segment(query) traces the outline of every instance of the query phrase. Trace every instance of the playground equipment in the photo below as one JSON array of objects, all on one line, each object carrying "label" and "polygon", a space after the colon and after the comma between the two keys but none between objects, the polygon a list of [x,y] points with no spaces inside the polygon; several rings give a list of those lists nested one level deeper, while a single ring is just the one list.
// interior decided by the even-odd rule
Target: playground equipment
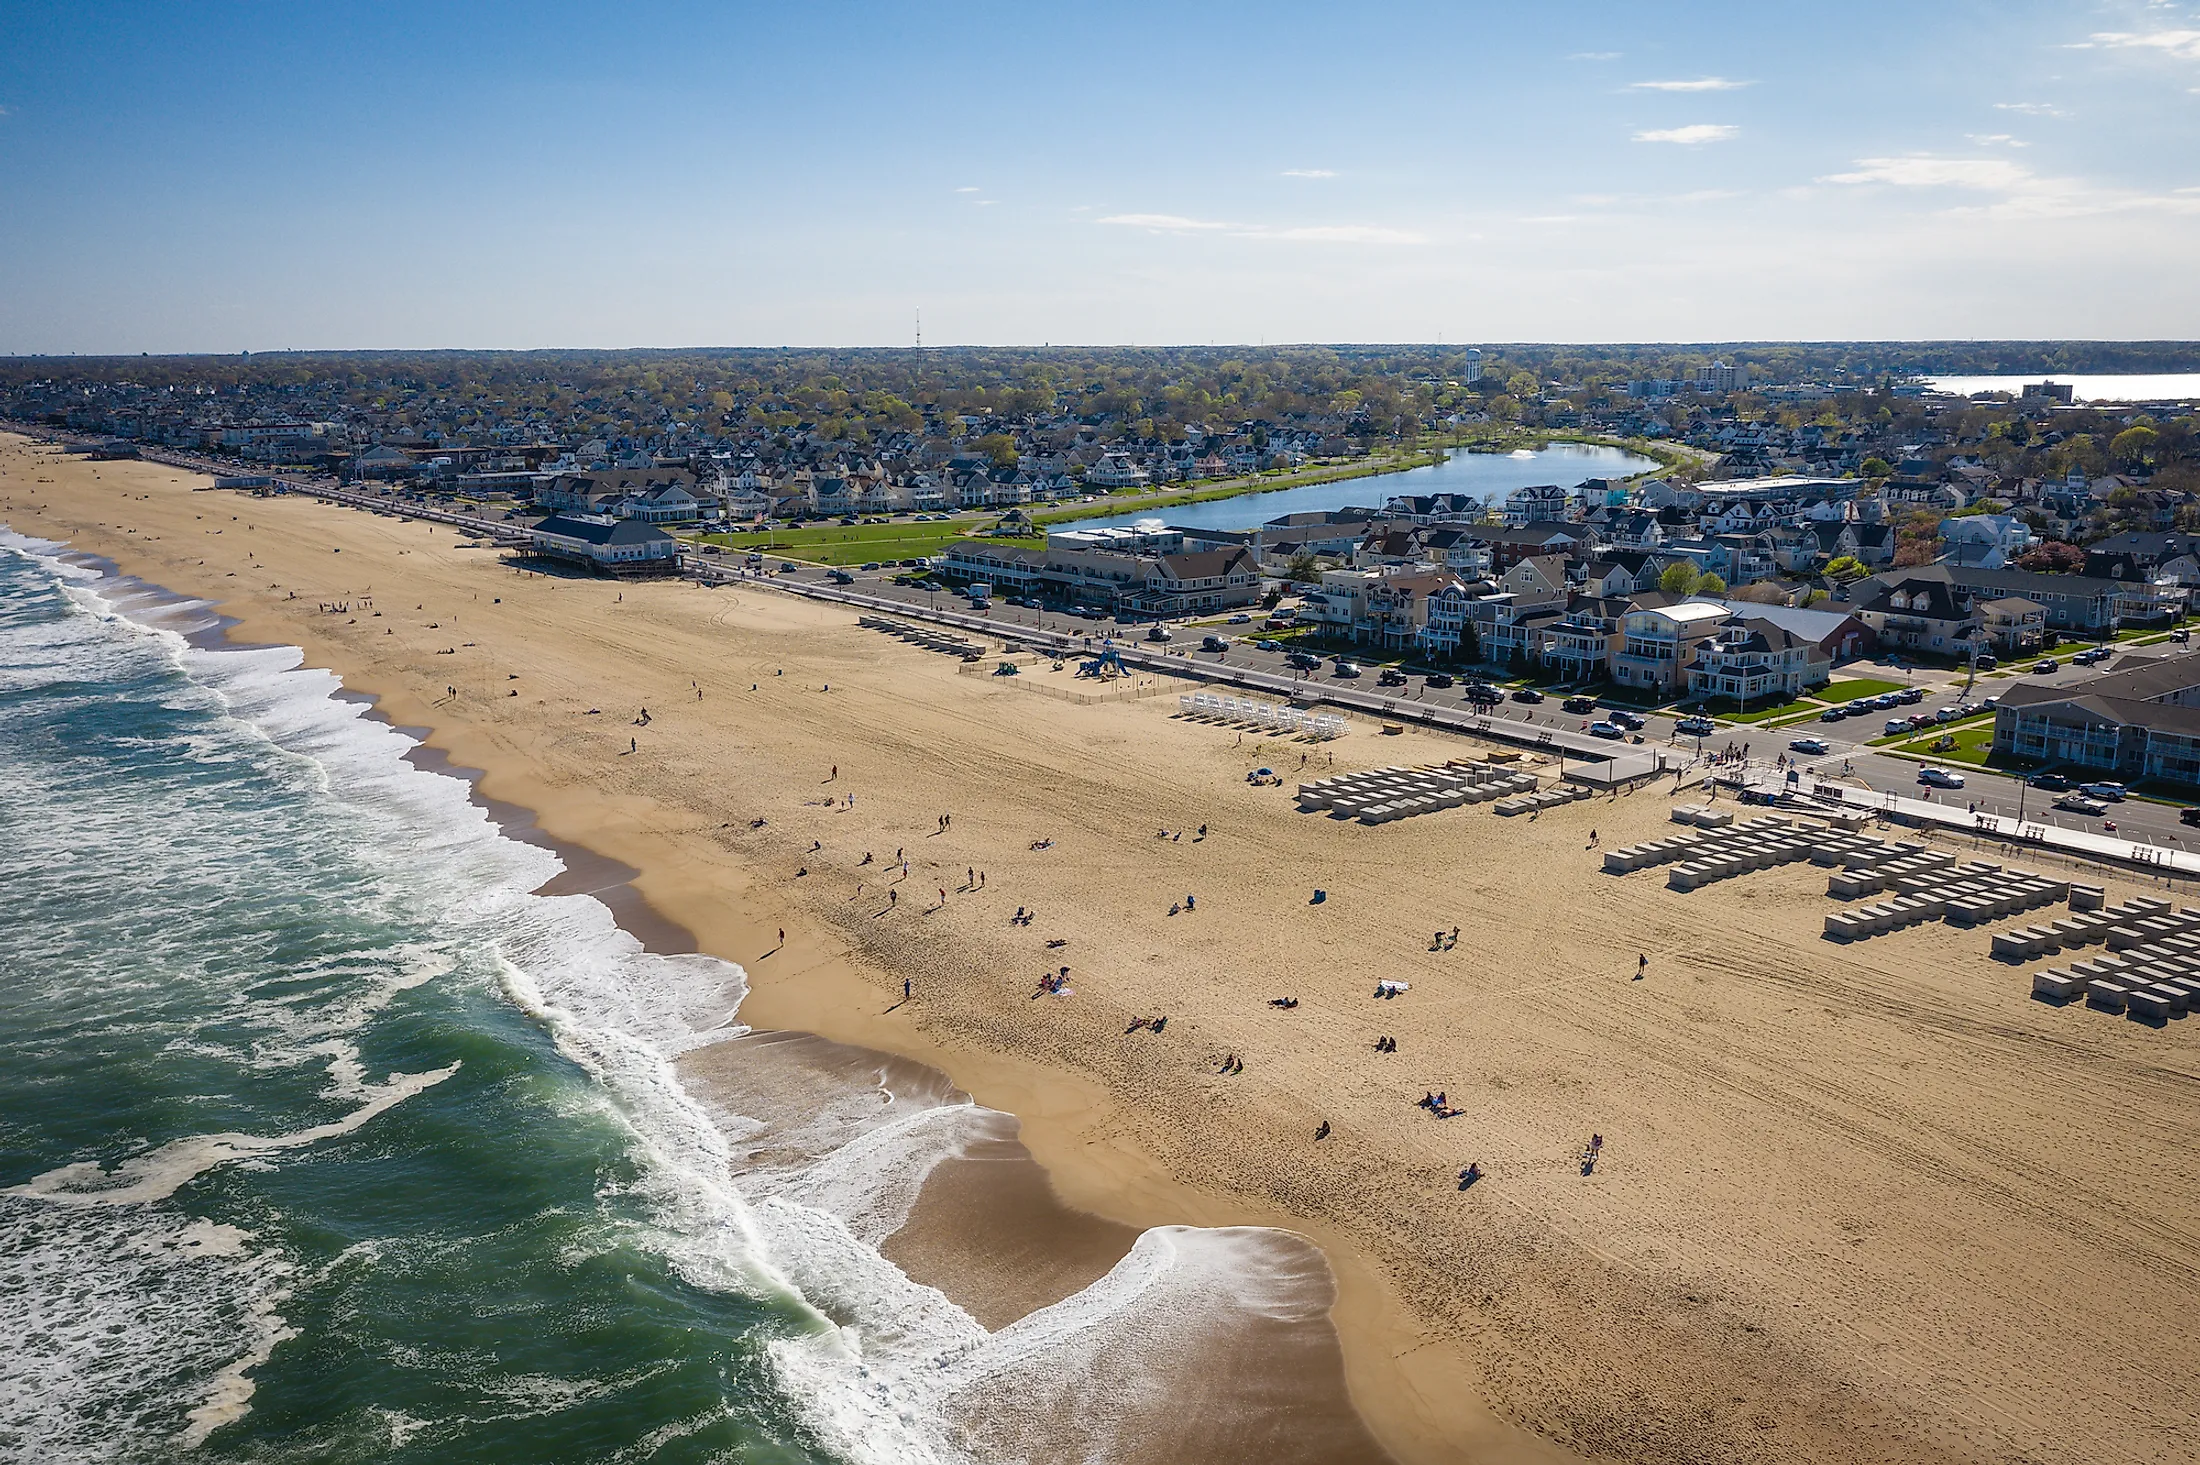
[{"label": "playground equipment", "polygon": [[1117,651],[1112,647],[1103,651],[1097,657],[1081,662],[1076,676],[1104,679],[1110,679],[1127,675],[1127,671]]}]

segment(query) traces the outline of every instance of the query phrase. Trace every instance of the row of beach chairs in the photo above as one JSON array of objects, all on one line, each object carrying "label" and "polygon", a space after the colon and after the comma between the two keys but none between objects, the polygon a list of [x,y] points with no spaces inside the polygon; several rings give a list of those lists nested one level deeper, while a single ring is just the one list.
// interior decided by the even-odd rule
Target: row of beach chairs
[{"label": "row of beach chairs", "polygon": [[1329,811],[1333,816],[1374,824],[1444,809],[1498,800],[1534,791],[1539,783],[1533,773],[1518,772],[1486,762],[1456,762],[1418,767],[1390,767],[1337,775],[1298,786],[1298,807],[1305,812]]},{"label": "row of beach chairs", "polygon": [[2135,932],[2166,918],[2183,926],[2176,934],[2161,936],[2091,960],[2073,962],[2063,969],[2043,969],[2032,976],[2033,993],[2064,1002],[2082,996],[2089,1006],[2159,1021],[2200,1006],[2200,913],[2188,909],[2178,914],[2186,920],[2166,916],[2166,903],[2150,902],[2158,913],[2116,930],[2117,936]]},{"label": "row of beach chairs", "polygon": [[1308,734],[1318,740],[1327,740],[1344,735],[1346,720],[1339,714],[1313,712],[1290,706],[1209,692],[1180,695],[1180,712],[1186,716],[1234,724],[1247,724],[1288,735]]},{"label": "row of beach chairs", "polygon": [[[1776,816],[1761,816],[1736,826],[1722,810],[1718,821],[1704,826],[1712,832],[1700,835],[1685,835],[1604,851],[1603,868],[1607,873],[1622,874],[1667,864],[1716,866],[1720,872],[1714,879],[1743,872],[1743,865],[1726,868],[1728,859],[1747,854],[1746,868],[1755,869],[1786,862],[1786,845],[1801,840],[1808,858],[1808,847],[1824,834],[1817,826],[1798,824]],[[1676,822],[1702,824],[1705,811],[1693,806],[1678,806],[1672,811]],[[1769,840],[1782,845],[1782,858],[1757,864],[1757,849]],[[1674,887],[1689,890],[1704,882],[1694,870]]]},{"label": "row of beach chairs", "polygon": [[1592,797],[1594,791],[1587,786],[1568,783],[1559,783],[1530,794],[1501,799],[1493,805],[1493,812],[1500,816],[1509,817],[1531,813]]},{"label": "row of beach chairs", "polygon": [[2061,901],[2069,894],[2069,884],[1985,862],[1968,862],[1900,876],[1890,884],[1894,899],[1838,912],[1826,917],[1825,934],[1833,939],[1856,940],[1935,920],[1961,925],[1974,925]]},{"label": "row of beach chairs", "polygon": [[1990,954],[2003,961],[2021,962],[2098,942],[2118,950],[2134,945],[2183,933],[2182,919],[2169,915],[2168,902],[2152,897],[2136,897],[2116,907],[2103,909],[2099,887],[2072,885],[2070,897],[2072,915],[2058,920],[1993,935]]},{"label": "row of beach chairs", "polygon": [[929,627],[876,616],[859,616],[859,625],[889,634],[926,649],[966,657],[982,654],[979,646],[968,638]]}]

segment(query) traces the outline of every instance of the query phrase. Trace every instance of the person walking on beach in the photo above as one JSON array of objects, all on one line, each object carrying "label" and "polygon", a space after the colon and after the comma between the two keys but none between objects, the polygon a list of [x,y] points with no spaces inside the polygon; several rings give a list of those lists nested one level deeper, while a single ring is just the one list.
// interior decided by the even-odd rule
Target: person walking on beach
[{"label": "person walking on beach", "polygon": [[1635,980],[1642,980],[1647,968],[1647,954],[1638,954],[1638,971]]},{"label": "person walking on beach", "polygon": [[912,982],[910,978],[905,977],[904,982],[904,1002],[910,1000],[912,996]]}]

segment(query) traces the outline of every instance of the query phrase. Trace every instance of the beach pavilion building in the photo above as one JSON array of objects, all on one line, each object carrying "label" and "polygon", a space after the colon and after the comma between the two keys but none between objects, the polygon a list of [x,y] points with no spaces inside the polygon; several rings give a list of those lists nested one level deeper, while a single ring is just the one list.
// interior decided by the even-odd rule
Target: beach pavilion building
[{"label": "beach pavilion building", "polygon": [[528,531],[529,550],[536,556],[584,566],[597,572],[623,576],[677,574],[679,565],[679,541],[659,526],[637,519],[562,512],[541,520]]}]

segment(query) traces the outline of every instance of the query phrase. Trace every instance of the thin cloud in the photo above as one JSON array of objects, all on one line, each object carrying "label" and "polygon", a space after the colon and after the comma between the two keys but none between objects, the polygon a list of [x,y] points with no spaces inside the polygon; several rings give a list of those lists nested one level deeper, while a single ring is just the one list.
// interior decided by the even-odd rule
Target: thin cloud
[{"label": "thin cloud", "polygon": [[1818,182],[1852,186],[1881,184],[1899,187],[2009,190],[2021,186],[2033,177],[2028,170],[2013,161],[2002,159],[1961,159],[1915,156],[1911,157],[1858,159],[1855,171],[1821,177]]},{"label": "thin cloud", "polygon": [[2135,49],[2159,51],[2180,59],[2200,61],[2200,30],[2162,30],[2150,32],[2115,32],[2095,33],[2088,42],[2075,44],[2071,49]]},{"label": "thin cloud", "polygon": [[1680,93],[1722,92],[1743,89],[1756,83],[1749,81],[1737,81],[1717,76],[1690,80],[1641,81],[1630,84],[1630,89]]},{"label": "thin cloud", "polygon": [[2012,148],[2020,148],[2029,147],[2029,143],[2008,134],[1974,134],[1967,134],[1968,140],[1979,146],[2000,146]]},{"label": "thin cloud", "polygon": [[1633,134],[1633,140],[1640,143],[1663,143],[1693,146],[1729,140],[1738,135],[1739,127],[1726,124],[1695,124],[1676,128],[1647,130]]},{"label": "thin cloud", "polygon": [[1855,171],[1822,177],[1820,183],[1848,186],[1875,185],[1928,190],[1954,190],[1993,195],[1989,202],[1952,207],[1951,214],[2002,220],[2063,219],[2139,213],[2200,215],[2200,197],[2180,191],[2153,194],[2100,187],[2078,178],[2039,176],[2010,158],[1907,157],[1858,159]]},{"label": "thin cloud", "polygon": [[1329,179],[1338,176],[1333,170],[1325,169],[1285,169],[1281,176],[1292,178],[1311,179]]},{"label": "thin cloud", "polygon": [[1571,62],[1602,62],[1620,59],[1623,53],[1616,51],[1601,51],[1599,52],[1578,52],[1567,55],[1564,59]]},{"label": "thin cloud", "polygon": [[963,186],[955,189],[954,191],[959,194],[972,194],[977,193],[981,190],[975,186]]},{"label": "thin cloud", "polygon": [[1104,216],[1096,221],[1101,224],[1140,228],[1158,231],[1176,232],[1230,229],[1231,225],[1225,222],[1199,220],[1176,215],[1139,213]]},{"label": "thin cloud", "polygon": [[1386,245],[1416,245],[1428,243],[1427,237],[1419,232],[1378,226],[1356,225],[1304,226],[1276,230],[1252,231],[1254,237],[1264,237],[1290,241]]},{"label": "thin cloud", "polygon": [[2070,116],[2068,112],[2051,104],[2035,102],[2003,102],[1993,104],[1995,109],[2027,115],[2054,118],[2066,118]]},{"label": "thin cloud", "polygon": [[1411,230],[1362,224],[1281,227],[1262,224],[1245,224],[1203,220],[1167,214],[1127,214],[1102,217],[1095,223],[1147,229],[1150,233],[1181,233],[1226,231],[1235,237],[1281,241],[1373,245],[1417,245],[1429,242],[1425,235]]}]

